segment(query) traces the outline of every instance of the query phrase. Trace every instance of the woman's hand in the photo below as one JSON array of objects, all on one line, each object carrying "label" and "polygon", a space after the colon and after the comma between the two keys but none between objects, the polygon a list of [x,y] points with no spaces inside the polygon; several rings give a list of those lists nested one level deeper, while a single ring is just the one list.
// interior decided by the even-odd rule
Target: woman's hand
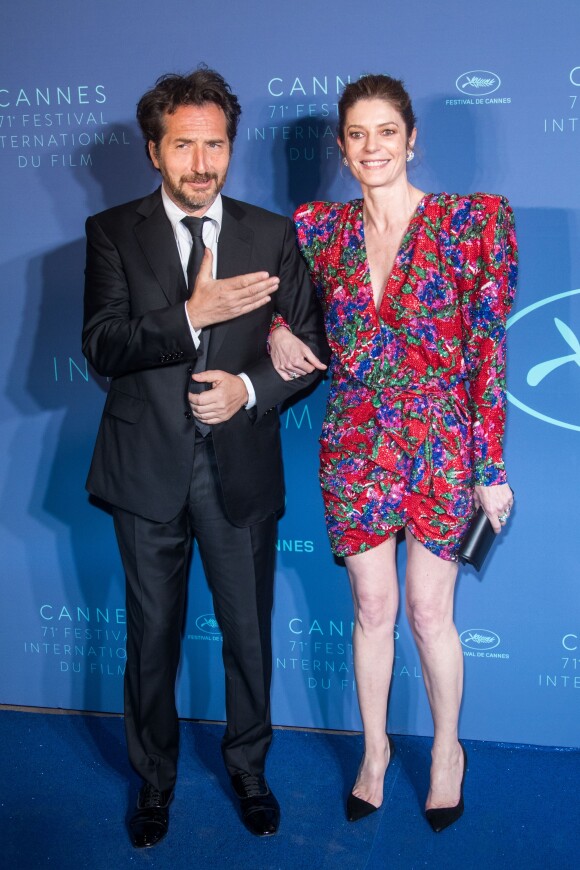
[{"label": "woman's hand", "polygon": [[511,489],[508,484],[501,484],[490,486],[480,486],[476,485],[474,488],[474,501],[476,508],[481,506],[489,519],[496,534],[500,533],[503,526],[507,521],[514,502],[514,497]]},{"label": "woman's hand", "polygon": [[272,332],[269,338],[271,358],[275,369],[284,380],[288,381],[310,373],[317,369],[322,371],[327,368],[310,349],[307,345],[285,328],[280,326]]}]

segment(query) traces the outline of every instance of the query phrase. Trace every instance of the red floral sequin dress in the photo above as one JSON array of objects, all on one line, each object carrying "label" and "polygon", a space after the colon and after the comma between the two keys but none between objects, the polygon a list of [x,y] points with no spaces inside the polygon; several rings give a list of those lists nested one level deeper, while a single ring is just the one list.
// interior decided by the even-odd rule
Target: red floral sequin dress
[{"label": "red floral sequin dress", "polygon": [[504,197],[481,194],[468,195],[428,194],[420,201],[401,244],[378,311],[374,303],[364,237],[362,200],[340,203],[313,202],[301,206],[295,214],[298,242],[324,309],[327,337],[332,351],[330,392],[320,442],[320,477],[332,550],[340,556],[356,554],[377,545],[405,525],[429,550],[451,561],[473,512],[473,484],[489,485],[506,482],[502,451],[506,401],[505,388],[506,319],[514,296],[517,273],[517,254],[512,210]]}]

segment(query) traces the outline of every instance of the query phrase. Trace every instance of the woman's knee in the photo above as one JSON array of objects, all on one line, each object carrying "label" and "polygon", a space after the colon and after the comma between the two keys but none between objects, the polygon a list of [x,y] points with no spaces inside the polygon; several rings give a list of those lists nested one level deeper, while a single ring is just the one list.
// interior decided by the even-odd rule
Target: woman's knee
[{"label": "woman's knee", "polygon": [[407,617],[411,628],[416,639],[424,643],[435,641],[451,627],[453,620],[452,607],[445,607],[438,603],[414,601],[408,599],[406,607]]},{"label": "woman's knee", "polygon": [[388,632],[394,630],[395,617],[393,602],[385,595],[368,594],[364,595],[358,595],[355,602],[355,620],[364,632],[368,632],[380,630]]}]

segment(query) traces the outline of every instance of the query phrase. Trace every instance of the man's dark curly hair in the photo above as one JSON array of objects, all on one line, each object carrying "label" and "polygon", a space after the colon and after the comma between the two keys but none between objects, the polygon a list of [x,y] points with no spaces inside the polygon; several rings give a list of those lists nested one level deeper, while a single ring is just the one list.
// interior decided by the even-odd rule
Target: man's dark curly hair
[{"label": "man's dark curly hair", "polygon": [[231,151],[236,136],[241,109],[238,99],[222,76],[214,70],[202,66],[188,75],[166,74],[157,79],[155,86],[141,97],[137,107],[137,119],[144,137],[147,154],[150,158],[148,144],[152,140],[157,151],[165,130],[164,116],[173,113],[181,106],[201,106],[212,102],[223,110],[226,119],[228,139]]}]

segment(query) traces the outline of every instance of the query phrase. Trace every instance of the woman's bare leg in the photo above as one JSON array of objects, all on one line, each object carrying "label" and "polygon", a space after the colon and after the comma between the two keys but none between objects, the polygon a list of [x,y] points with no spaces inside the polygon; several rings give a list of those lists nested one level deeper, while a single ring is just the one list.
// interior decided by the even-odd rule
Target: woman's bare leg
[{"label": "woman's bare leg", "polygon": [[394,627],[399,601],[395,556],[396,540],[394,535],[382,544],[361,554],[345,558],[352,591],[355,617],[353,637],[354,663],[358,697],[364,732],[364,754],[353,791],[355,796],[377,807],[382,804],[384,776],[390,755],[386,732],[387,704],[394,657]]},{"label": "woman's bare leg", "polygon": [[456,563],[444,560],[431,553],[407,531],[406,536],[407,546],[406,604],[408,618],[418,648],[426,688],[434,724],[430,789],[426,803],[426,809],[456,806],[459,801],[464,762],[458,739],[458,721],[463,685],[463,659],[460,642],[453,620],[453,599],[458,567]]}]

